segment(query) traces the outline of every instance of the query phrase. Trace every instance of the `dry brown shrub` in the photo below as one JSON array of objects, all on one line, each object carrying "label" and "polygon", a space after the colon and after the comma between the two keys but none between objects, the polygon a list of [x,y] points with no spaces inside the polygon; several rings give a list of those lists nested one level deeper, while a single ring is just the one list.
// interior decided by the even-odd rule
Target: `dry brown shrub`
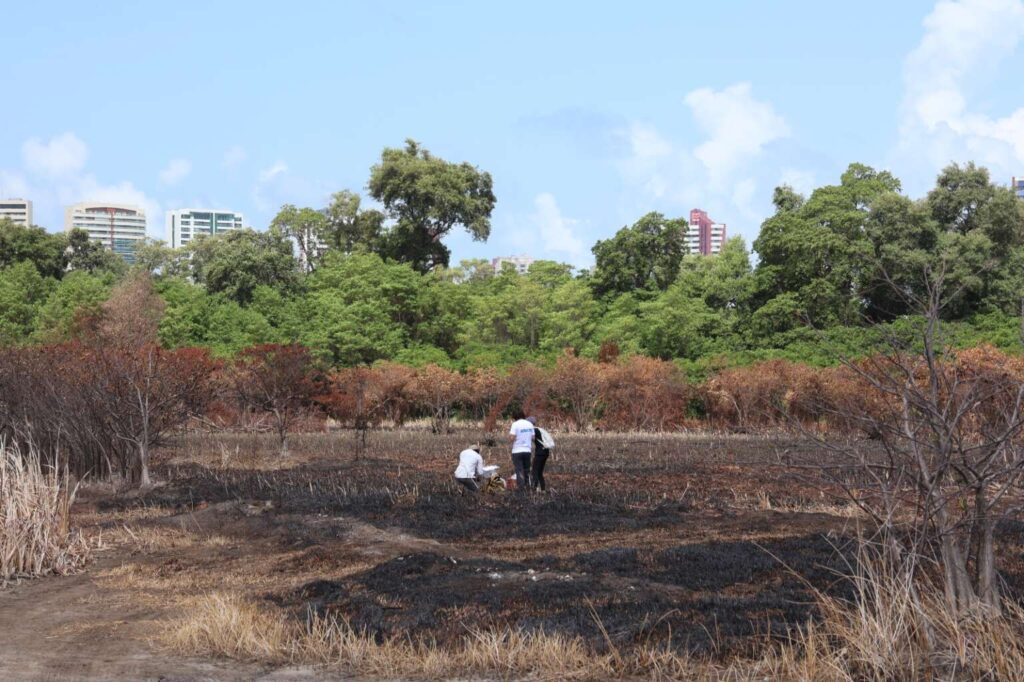
[{"label": "dry brown shrub", "polygon": [[692,393],[681,371],[671,362],[640,356],[633,356],[608,365],[604,369],[603,403],[604,407],[600,423],[603,429],[621,431],[663,431],[681,428],[685,420],[687,405]]},{"label": "dry brown shrub", "polygon": [[548,395],[557,415],[563,415],[573,430],[582,432],[589,428],[598,414],[602,399],[605,382],[605,366],[587,359],[576,356],[567,350],[558,360],[550,376]]},{"label": "dry brown shrub", "polygon": [[790,390],[791,363],[783,360],[771,360],[744,367],[725,369],[714,376],[703,386],[708,417],[719,426],[731,426],[746,428],[775,424],[779,422]]},{"label": "dry brown shrub", "polygon": [[383,412],[387,420],[391,422],[393,426],[400,427],[410,415],[412,404],[409,394],[409,388],[416,375],[415,370],[407,366],[391,362],[381,362],[372,367],[374,380],[380,392]]},{"label": "dry brown shrub", "polygon": [[451,431],[451,421],[453,408],[465,395],[467,383],[465,377],[457,372],[433,364],[429,364],[417,370],[407,389],[407,393],[414,406],[429,416],[432,432],[437,433],[447,433]]}]

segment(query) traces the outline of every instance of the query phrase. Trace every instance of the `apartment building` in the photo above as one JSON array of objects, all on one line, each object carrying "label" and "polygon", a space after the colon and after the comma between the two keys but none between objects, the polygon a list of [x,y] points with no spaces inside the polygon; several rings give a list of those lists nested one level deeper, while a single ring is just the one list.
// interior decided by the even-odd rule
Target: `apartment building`
[{"label": "apartment building", "polygon": [[195,238],[202,235],[213,236],[228,231],[242,229],[244,222],[243,214],[226,210],[183,208],[175,210],[168,211],[166,215],[166,231],[168,244],[173,248],[179,248],[186,245]]},{"label": "apartment building", "polygon": [[535,259],[526,255],[518,255],[520,256],[497,257],[492,259],[491,263],[495,273],[500,273],[506,263],[511,264],[515,269],[518,274],[523,275],[527,274],[531,265],[535,262]]},{"label": "apartment building", "polygon": [[131,205],[91,202],[83,202],[65,208],[64,228],[66,232],[76,229],[82,229],[88,233],[90,240],[99,242],[130,263],[135,262],[135,247],[146,238],[146,215],[141,207]]},{"label": "apartment building", "polygon": [[8,219],[16,224],[28,226],[33,224],[32,207],[32,202],[28,200],[17,198],[10,199],[0,199],[0,220],[4,219]]},{"label": "apartment building", "polygon": [[719,253],[726,238],[726,223],[715,223],[706,212],[700,209],[693,209],[690,213],[689,224],[686,236],[686,241],[690,254],[714,255]]}]

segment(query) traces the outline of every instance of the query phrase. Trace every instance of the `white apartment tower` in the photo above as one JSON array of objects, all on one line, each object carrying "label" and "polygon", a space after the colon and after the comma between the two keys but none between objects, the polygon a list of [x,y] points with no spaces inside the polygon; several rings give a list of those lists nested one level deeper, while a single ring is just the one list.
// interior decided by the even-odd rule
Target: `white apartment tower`
[{"label": "white apartment tower", "polygon": [[517,273],[521,275],[527,274],[531,265],[535,262],[535,259],[526,255],[518,255],[520,256],[497,257],[492,259],[491,263],[496,274],[501,273],[503,266],[507,263],[512,265]]},{"label": "white apartment tower", "polygon": [[85,202],[66,207],[64,225],[66,233],[76,229],[82,229],[88,233],[90,240],[99,242],[130,263],[134,263],[136,246],[146,238],[146,215],[141,207],[130,205],[106,203]]},{"label": "white apartment tower", "polygon": [[214,236],[223,232],[242,229],[244,220],[243,215],[234,211],[207,209],[184,208],[166,212],[166,219],[167,241],[172,248],[181,248],[198,236]]},{"label": "white apartment tower", "polygon": [[13,198],[11,199],[0,199],[0,220],[4,219],[8,219],[17,224],[27,226],[33,224],[32,209],[32,202],[24,199]]}]

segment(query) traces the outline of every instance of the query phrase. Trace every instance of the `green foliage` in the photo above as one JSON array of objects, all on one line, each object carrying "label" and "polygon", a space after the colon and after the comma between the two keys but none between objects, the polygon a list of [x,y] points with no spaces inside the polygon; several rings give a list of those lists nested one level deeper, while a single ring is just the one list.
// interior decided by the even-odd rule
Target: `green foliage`
[{"label": "green foliage", "polygon": [[448,267],[450,252],[440,240],[459,224],[476,240],[484,241],[490,236],[490,217],[496,201],[492,188],[491,175],[467,163],[455,164],[434,156],[410,138],[403,149],[387,148],[382,152],[381,161],[372,167],[368,187],[371,196],[384,206],[386,215],[395,222],[384,238],[383,255],[398,261],[408,263],[421,272],[426,272],[438,265]]},{"label": "green foliage", "polygon": [[37,314],[42,304],[57,285],[56,279],[41,276],[32,260],[24,260],[0,271],[0,345],[13,345],[26,343],[34,332]]},{"label": "green foliage", "polygon": [[286,292],[296,290],[299,284],[299,270],[290,240],[280,231],[275,228],[262,233],[245,228],[210,237],[200,237],[189,243],[191,276],[195,282],[204,286],[209,293],[220,293],[242,305],[249,304],[258,286],[264,285]]},{"label": "green foliage", "polygon": [[622,228],[611,239],[598,241],[592,250],[595,256],[596,263],[591,280],[596,296],[633,292],[657,292],[666,290],[676,278],[681,260],[687,252],[685,241],[686,222],[682,219],[668,220],[662,214],[653,212],[644,216],[632,226]]},{"label": "green foliage", "polygon": [[114,280],[110,274],[96,275],[83,271],[72,271],[66,275],[50,293],[40,307],[36,317],[34,339],[43,342],[54,342],[68,339],[74,334],[77,323],[89,316],[94,316],[99,310],[100,305],[108,298]]},{"label": "green foliage", "polygon": [[64,235],[47,233],[43,228],[33,226],[27,227],[18,225],[4,217],[0,222],[0,269],[24,262],[30,262],[42,277],[61,278],[67,263],[64,251],[68,243]]},{"label": "green foliage", "polygon": [[[187,249],[174,250],[157,241],[140,245],[132,272],[149,271],[166,308],[157,332],[165,347],[203,346],[224,357],[257,343],[304,344],[320,359],[334,366],[366,365],[385,360],[462,369],[511,366],[526,361],[552,367],[566,352],[594,359],[613,346],[622,356],[646,355],[675,361],[691,379],[734,365],[778,358],[819,365],[874,352],[889,333],[910,338],[927,279],[944,276],[946,331],[957,346],[991,343],[1006,351],[1021,351],[1021,312],[1024,299],[1024,204],[973,164],[946,167],[925,199],[909,199],[891,174],[853,163],[835,184],[818,188],[806,198],[783,186],[774,193],[775,212],[760,226],[756,265],[742,238],[730,238],[716,257],[685,254],[685,221],[651,213],[594,246],[594,271],[578,273],[566,264],[537,260],[525,276],[508,267],[497,274],[487,260],[466,260],[451,268],[441,238],[458,225],[485,239],[494,202],[490,176],[471,166],[445,162],[411,142],[405,149],[387,149],[371,173],[371,193],[387,211],[363,210],[358,194],[339,191],[325,210],[284,206],[267,232],[243,230],[194,241]],[[127,269],[121,260],[79,231],[60,236],[0,221],[0,346],[66,339],[94,314]]]}]

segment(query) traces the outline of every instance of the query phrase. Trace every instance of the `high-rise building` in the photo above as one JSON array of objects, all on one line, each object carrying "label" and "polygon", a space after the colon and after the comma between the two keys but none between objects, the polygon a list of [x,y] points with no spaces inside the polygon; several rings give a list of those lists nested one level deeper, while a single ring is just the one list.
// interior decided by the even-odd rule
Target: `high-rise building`
[{"label": "high-rise building", "polygon": [[1020,198],[1024,198],[1024,177],[1013,177],[1012,180],[1011,187],[1016,195],[1016,196]]},{"label": "high-rise building", "polygon": [[691,254],[714,255],[719,253],[726,238],[726,225],[722,223],[715,223],[706,212],[700,209],[694,209],[690,211],[689,225],[686,236],[687,245]]},{"label": "high-rise building", "polygon": [[28,226],[33,224],[32,220],[32,202],[28,200],[12,198],[13,199],[0,199],[0,220],[4,219],[8,219],[17,224]]},{"label": "high-rise building", "polygon": [[535,259],[526,255],[518,255],[520,256],[497,257],[492,259],[491,263],[496,273],[500,273],[506,263],[513,265],[517,273],[523,275],[528,273],[530,266],[534,263]]},{"label": "high-rise building", "polygon": [[228,231],[242,229],[244,220],[241,213],[225,210],[183,208],[167,212],[166,219],[167,241],[172,248],[179,248],[187,244],[193,239],[201,235],[212,236]]},{"label": "high-rise building", "polygon": [[67,233],[76,228],[84,230],[88,233],[90,240],[99,242],[130,263],[134,263],[136,246],[146,238],[146,218],[144,210],[138,206],[107,203],[84,202],[66,208],[64,226]]}]

